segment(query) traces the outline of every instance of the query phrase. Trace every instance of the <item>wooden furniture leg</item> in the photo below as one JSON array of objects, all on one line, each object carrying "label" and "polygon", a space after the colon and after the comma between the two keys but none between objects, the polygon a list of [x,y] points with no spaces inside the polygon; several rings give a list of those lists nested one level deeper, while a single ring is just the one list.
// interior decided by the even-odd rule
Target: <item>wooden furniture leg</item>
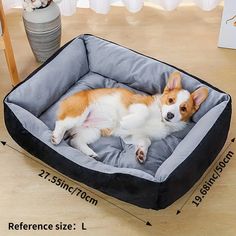
[{"label": "wooden furniture leg", "polygon": [[14,86],[18,84],[20,82],[18,74],[14,56],[12,46],[8,29],[5,14],[3,8],[2,1],[0,0],[0,20],[2,28],[2,35],[0,38],[0,42],[1,40],[0,46],[4,51],[6,59],[9,72],[12,85]]}]

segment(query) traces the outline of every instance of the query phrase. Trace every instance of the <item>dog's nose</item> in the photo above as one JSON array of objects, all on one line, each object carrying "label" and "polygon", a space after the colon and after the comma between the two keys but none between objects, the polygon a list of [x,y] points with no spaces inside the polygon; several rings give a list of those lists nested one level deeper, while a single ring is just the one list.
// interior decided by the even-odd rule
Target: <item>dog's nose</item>
[{"label": "dog's nose", "polygon": [[167,113],[167,117],[170,121],[173,117],[174,119],[174,114],[170,112]]}]

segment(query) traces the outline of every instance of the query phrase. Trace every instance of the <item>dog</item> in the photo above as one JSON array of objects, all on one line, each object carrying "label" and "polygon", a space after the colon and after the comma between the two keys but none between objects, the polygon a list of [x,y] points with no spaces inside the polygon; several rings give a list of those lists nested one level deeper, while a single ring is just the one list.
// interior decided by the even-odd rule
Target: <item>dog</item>
[{"label": "dog", "polygon": [[208,89],[205,87],[201,87],[191,93],[182,88],[181,79],[181,74],[175,70],[170,76],[162,94],[150,95],[142,95],[124,88],[100,88],[78,92],[60,102],[54,131],[52,133],[51,142],[55,145],[59,144],[67,131],[70,137],[70,145],[87,155],[97,159],[98,155],[87,145],[96,141],[102,136],[114,136],[121,137],[127,143],[135,145],[135,156],[140,163],[144,163],[146,159],[148,150],[152,140],[162,139],[174,132],[179,131],[184,128],[191,117],[198,109],[208,96]]}]

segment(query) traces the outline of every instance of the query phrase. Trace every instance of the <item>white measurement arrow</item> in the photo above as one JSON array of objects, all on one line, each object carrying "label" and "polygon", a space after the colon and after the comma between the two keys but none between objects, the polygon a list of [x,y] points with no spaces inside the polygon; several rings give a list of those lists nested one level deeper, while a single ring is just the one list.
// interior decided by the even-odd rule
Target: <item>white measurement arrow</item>
[{"label": "white measurement arrow", "polygon": [[215,160],[212,164],[212,166],[206,173],[202,178],[202,179],[198,185],[196,187],[185,201],[181,207],[177,210],[176,215],[180,214],[182,210],[192,196],[202,183],[205,179],[206,176],[211,172],[215,165],[215,163],[219,161],[223,155],[229,148],[235,140],[235,138],[231,139],[231,141],[225,148],[219,157],[216,159]]},{"label": "white measurement arrow", "polygon": [[7,146],[17,152],[27,157],[41,165],[47,168],[53,170],[51,171],[55,171],[62,176],[70,181],[74,182],[77,185],[84,189],[103,200],[116,207],[125,212],[131,216],[144,223],[148,226],[152,226],[152,225],[149,221],[145,221],[145,220],[141,218],[126,210],[112,202],[104,198],[85,187],[80,185],[79,183],[74,180],[69,178],[65,175],[62,174],[49,166],[45,165],[42,163],[33,158],[25,153],[24,153],[20,151],[8,144],[7,143],[6,141],[0,141],[1,142],[3,146]]}]

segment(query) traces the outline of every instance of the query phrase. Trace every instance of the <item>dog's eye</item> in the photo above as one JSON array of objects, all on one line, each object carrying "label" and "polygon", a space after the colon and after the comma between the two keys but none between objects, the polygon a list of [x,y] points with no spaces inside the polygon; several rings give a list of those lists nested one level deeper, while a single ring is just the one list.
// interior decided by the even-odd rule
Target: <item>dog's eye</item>
[{"label": "dog's eye", "polygon": [[169,98],[168,101],[169,104],[171,104],[175,101],[171,98]]},{"label": "dog's eye", "polygon": [[186,107],[182,107],[180,108],[182,112],[186,112],[187,111]]}]

